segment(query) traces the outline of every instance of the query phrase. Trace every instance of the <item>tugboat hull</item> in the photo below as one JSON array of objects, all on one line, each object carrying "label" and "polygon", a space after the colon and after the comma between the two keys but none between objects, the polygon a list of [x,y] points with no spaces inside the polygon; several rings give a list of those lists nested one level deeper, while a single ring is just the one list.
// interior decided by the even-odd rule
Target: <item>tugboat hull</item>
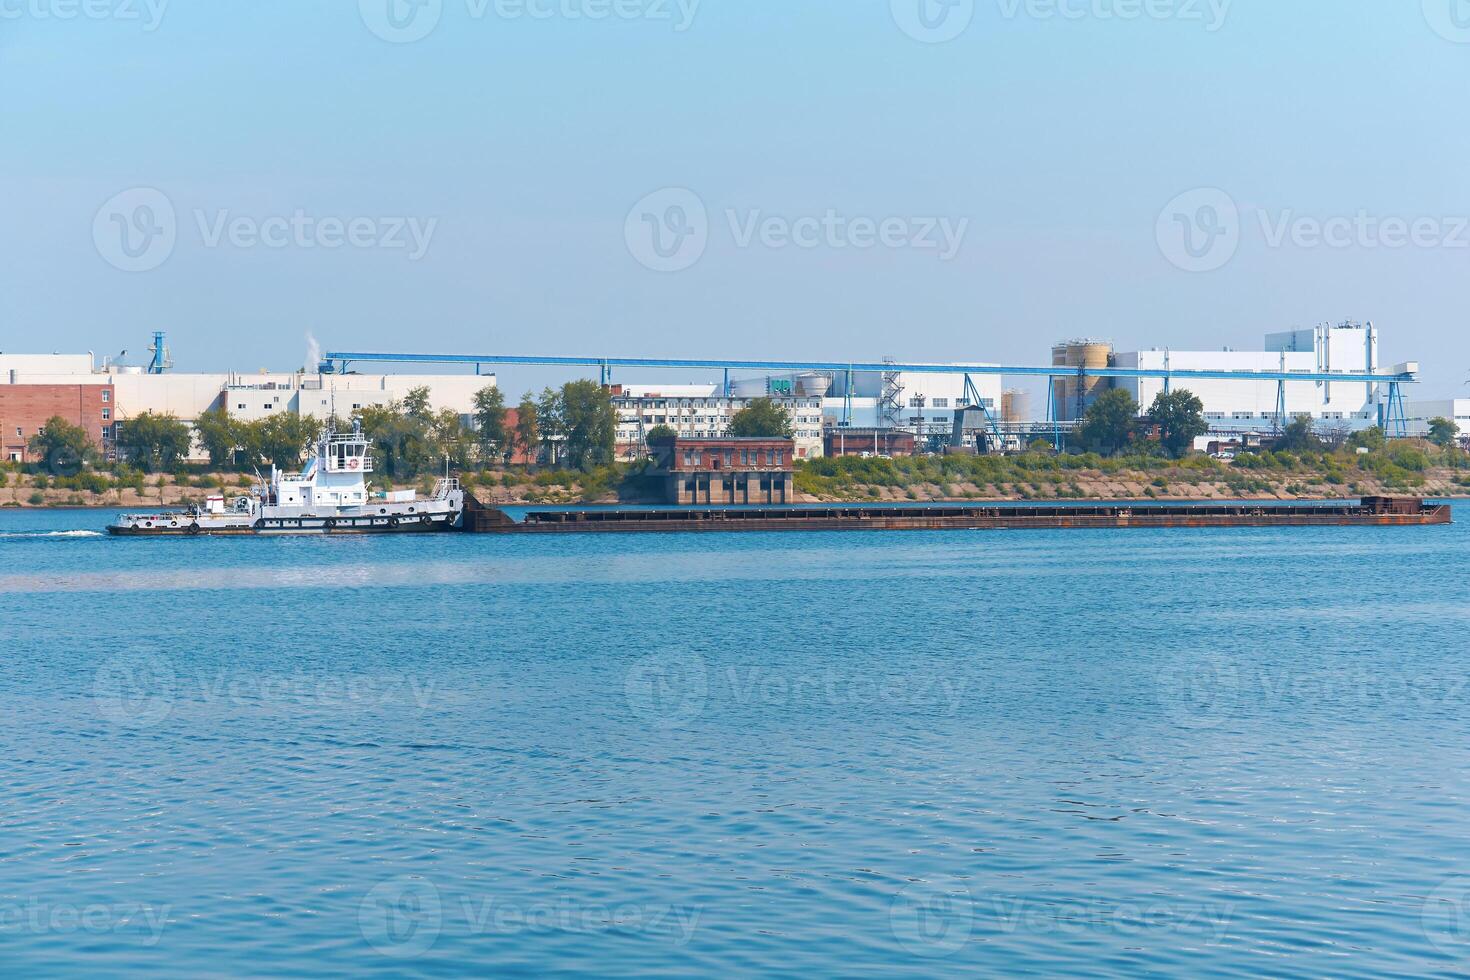
[{"label": "tugboat hull", "polygon": [[149,520],[143,517],[130,517],[106,528],[114,536],[221,536],[338,535],[435,533],[459,530],[459,514],[455,512],[433,513],[382,516],[370,515],[350,517],[265,517],[252,522],[211,519],[208,514],[192,519],[187,517],[157,520]]}]

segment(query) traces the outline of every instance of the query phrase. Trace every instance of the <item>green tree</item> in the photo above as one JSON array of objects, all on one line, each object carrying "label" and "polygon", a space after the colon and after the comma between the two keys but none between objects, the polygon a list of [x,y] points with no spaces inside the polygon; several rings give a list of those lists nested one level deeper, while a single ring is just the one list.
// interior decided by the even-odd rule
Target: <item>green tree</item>
[{"label": "green tree", "polygon": [[521,400],[517,408],[517,419],[512,437],[516,448],[528,458],[534,459],[536,449],[540,443],[539,406],[531,393],[527,392]]},{"label": "green tree", "polygon": [[1087,408],[1079,434],[1083,446],[1090,450],[1106,455],[1111,455],[1126,447],[1133,439],[1138,422],[1138,404],[1129,392],[1120,388],[1114,388],[1103,393]]},{"label": "green tree", "polygon": [[675,429],[665,424],[661,424],[655,426],[648,431],[645,436],[645,443],[650,445],[659,442],[665,442],[677,438],[677,433]]},{"label": "green tree", "polygon": [[194,426],[196,437],[209,456],[211,465],[217,469],[233,465],[236,451],[242,447],[242,424],[230,416],[226,408],[220,407],[203,412],[196,420]]},{"label": "green tree", "polygon": [[353,413],[373,447],[376,471],[390,480],[411,480],[433,465],[434,450],[428,421],[405,413],[403,404],[395,401],[382,406],[366,406]]},{"label": "green tree", "polygon": [[560,423],[565,442],[565,458],[572,467],[585,471],[612,463],[615,457],[616,416],[609,390],[600,384],[589,380],[577,380],[564,385],[560,394]]},{"label": "green tree", "polygon": [[254,423],[259,454],[274,466],[284,470],[295,470],[300,464],[304,451],[315,439],[319,432],[318,423],[310,417],[287,412],[280,412]]},{"label": "green tree", "polygon": [[1429,421],[1428,440],[1435,445],[1445,449],[1451,448],[1458,444],[1459,432],[1457,424],[1452,420],[1442,417],[1436,417]]},{"label": "green tree", "polygon": [[171,415],[145,412],[121,423],[120,430],[115,440],[119,453],[134,465],[144,470],[172,469],[180,459],[187,457],[191,446],[192,432],[188,425]]},{"label": "green tree", "polygon": [[478,431],[478,445],[483,459],[488,461],[504,455],[511,443],[506,425],[507,409],[503,392],[496,386],[488,386],[475,394],[474,399],[475,418]]},{"label": "green tree", "polygon": [[1160,443],[1171,456],[1180,457],[1191,449],[1194,439],[1208,432],[1210,428],[1203,415],[1203,402],[1193,393],[1183,389],[1159,393],[1149,411],[1149,416],[1159,428]]},{"label": "green tree", "polygon": [[561,393],[550,387],[546,387],[536,402],[536,412],[542,453],[547,463],[554,467],[558,464],[562,453],[563,441],[565,434]]},{"label": "green tree", "polygon": [[1387,440],[1383,430],[1377,427],[1371,427],[1354,432],[1348,439],[1347,444],[1352,449],[1364,448],[1374,452],[1380,452],[1385,448]]},{"label": "green tree", "polygon": [[431,428],[436,470],[446,459],[453,468],[462,470],[468,468],[476,442],[475,434],[466,428],[460,414],[451,408],[446,408],[435,414]]},{"label": "green tree", "polygon": [[42,429],[28,441],[28,448],[31,453],[42,458],[50,471],[54,474],[64,476],[74,475],[95,459],[95,447],[84,428],[71,424],[61,417],[53,416],[46,421]]},{"label": "green tree", "polygon": [[733,437],[791,438],[792,434],[792,425],[790,416],[786,409],[767,397],[754,399],[731,417],[727,433]]},{"label": "green tree", "polygon": [[1298,417],[1288,424],[1276,442],[1275,447],[1277,451],[1298,452],[1307,451],[1320,452],[1324,447],[1323,440],[1316,435],[1312,419],[1308,417]]},{"label": "green tree", "polygon": [[400,409],[403,414],[412,419],[428,424],[432,422],[433,414],[430,398],[430,389],[426,386],[420,386],[412,389],[404,396]]}]

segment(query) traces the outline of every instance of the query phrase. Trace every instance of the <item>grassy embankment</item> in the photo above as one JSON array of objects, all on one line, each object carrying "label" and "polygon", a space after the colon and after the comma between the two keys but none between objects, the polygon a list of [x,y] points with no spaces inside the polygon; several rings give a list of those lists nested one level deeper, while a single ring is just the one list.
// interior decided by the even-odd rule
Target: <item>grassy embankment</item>
[{"label": "grassy embankment", "polygon": [[[1398,441],[1365,456],[1347,451],[1255,454],[1228,463],[1197,454],[1177,461],[1158,456],[1099,457],[1095,454],[1057,456],[1040,452],[1004,457],[841,458],[801,461],[796,476],[798,499],[810,502],[867,501],[1107,499],[1114,498],[1227,499],[1341,498],[1383,493],[1441,497],[1470,495],[1470,454],[1433,447],[1419,441]],[[11,467],[0,468],[0,507],[92,507],[149,508],[201,501],[209,492],[240,493],[253,483],[253,476],[185,468],[166,474],[146,474],[123,466],[115,471],[87,471],[68,477]],[[590,471],[509,469],[466,474],[461,478],[484,502],[499,505],[642,502],[654,500],[638,466],[618,465]],[[375,489],[413,486],[427,493],[435,479],[427,475],[414,481],[374,480]]]},{"label": "grassy embankment", "polygon": [[806,462],[797,472],[796,487],[803,500],[820,501],[1135,499],[1142,498],[1205,499],[1277,499],[1354,497],[1381,493],[1432,496],[1470,496],[1470,456],[1457,450],[1446,451],[1415,441],[1396,441],[1377,452],[1362,456],[1350,451],[1252,454],[1227,462],[1200,455],[1174,460],[1159,456],[1101,457],[1095,454],[1061,455],[1033,453],[1004,457],[924,457],[889,459],[823,459]]}]

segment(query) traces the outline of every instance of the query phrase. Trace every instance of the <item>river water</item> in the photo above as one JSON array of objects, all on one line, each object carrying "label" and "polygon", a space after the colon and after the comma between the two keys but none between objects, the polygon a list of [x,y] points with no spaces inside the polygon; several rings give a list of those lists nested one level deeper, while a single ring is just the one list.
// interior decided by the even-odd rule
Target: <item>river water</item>
[{"label": "river water", "polygon": [[107,512],[0,513],[0,581],[6,750],[0,757],[0,961],[25,975],[594,975],[670,974],[1363,976],[1470,969],[1470,670],[1470,508],[1454,527],[525,537],[114,540],[98,535]]}]

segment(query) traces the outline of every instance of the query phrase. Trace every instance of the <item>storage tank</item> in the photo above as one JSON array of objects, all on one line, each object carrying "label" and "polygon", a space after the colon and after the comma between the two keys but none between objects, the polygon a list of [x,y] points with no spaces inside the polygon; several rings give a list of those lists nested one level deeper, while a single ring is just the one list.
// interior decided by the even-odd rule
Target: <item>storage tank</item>
[{"label": "storage tank", "polygon": [[[1071,418],[1072,407],[1075,403],[1075,379],[1063,376],[1051,379],[1052,389],[1052,396],[1057,419],[1066,420]],[[1066,343],[1059,343],[1052,348],[1052,365],[1059,367],[1068,365],[1069,348]]]},{"label": "storage tank", "polygon": [[1003,391],[1002,398],[1002,421],[1009,423],[1018,423],[1030,421],[1030,415],[1029,396],[1027,392],[1017,389]]},{"label": "storage tank", "polygon": [[[1111,379],[1096,377],[1089,374],[1079,385],[1078,377],[1070,376],[1056,380],[1057,417],[1063,420],[1079,419],[1097,397],[1111,386]],[[1100,369],[1110,366],[1113,345],[1107,342],[1082,339],[1058,344],[1053,349],[1053,366],[1064,366],[1069,368]]]},{"label": "storage tank", "polygon": [[796,394],[801,397],[816,398],[825,398],[832,388],[833,380],[829,375],[816,372],[810,372],[796,376]]}]

